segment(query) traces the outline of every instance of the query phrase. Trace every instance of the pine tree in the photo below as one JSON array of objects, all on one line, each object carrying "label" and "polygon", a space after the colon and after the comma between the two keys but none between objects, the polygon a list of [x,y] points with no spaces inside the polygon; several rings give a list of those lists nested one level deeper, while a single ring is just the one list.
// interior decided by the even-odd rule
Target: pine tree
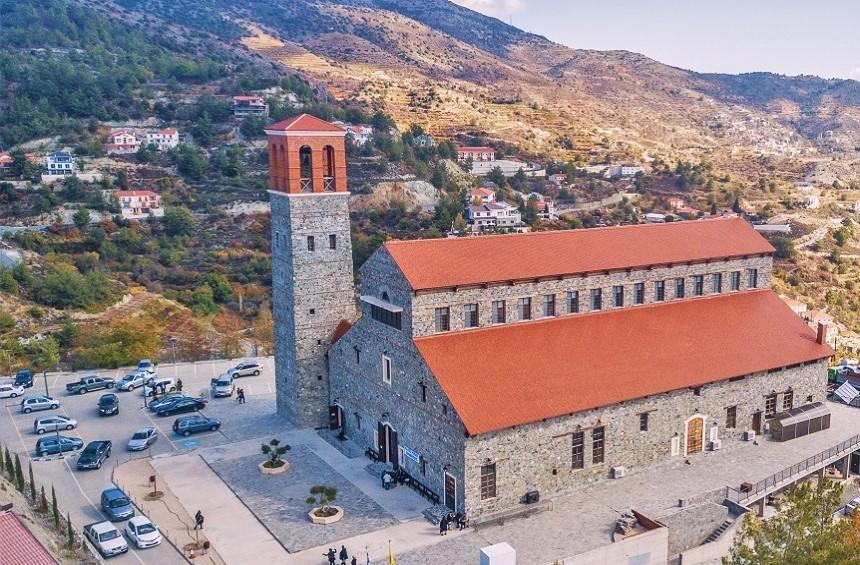
[{"label": "pine tree", "polygon": [[16,452],[15,459],[14,469],[15,483],[16,487],[19,492],[24,492],[24,488],[25,484],[23,472],[22,467],[19,456]]},{"label": "pine tree", "polygon": [[32,466],[32,462],[28,463],[29,471],[29,477],[30,497],[31,503],[35,504],[36,500],[36,487],[34,479],[33,469]]},{"label": "pine tree", "polygon": [[52,509],[54,528],[55,530],[59,530],[60,524],[60,518],[54,486],[52,484]]},{"label": "pine tree", "polygon": [[41,491],[38,508],[38,512],[42,513],[46,512],[48,506],[44,486],[42,486]]},{"label": "pine tree", "polygon": [[71,550],[74,549],[75,535],[72,525],[69,513],[67,511],[67,519],[66,524],[68,543],[67,547]]}]

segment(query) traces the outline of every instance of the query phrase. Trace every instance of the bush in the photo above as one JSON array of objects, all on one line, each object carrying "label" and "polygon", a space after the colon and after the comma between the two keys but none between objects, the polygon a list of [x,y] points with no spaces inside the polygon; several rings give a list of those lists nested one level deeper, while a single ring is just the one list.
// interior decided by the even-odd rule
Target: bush
[{"label": "bush", "polygon": [[267,444],[261,444],[261,451],[263,454],[268,456],[267,466],[271,468],[279,467],[284,465],[280,457],[290,450],[290,446],[286,444],[282,446],[280,444],[280,440],[274,438]]},{"label": "bush", "polygon": [[84,276],[72,265],[61,264],[47,273],[42,280],[35,283],[33,289],[34,298],[41,304],[63,309],[73,308],[78,309],[86,309],[106,300],[109,296],[106,280],[102,274],[96,271],[90,271]]},{"label": "bush", "polygon": [[197,227],[197,221],[190,210],[184,206],[166,208],[163,220],[168,234],[176,236],[188,236],[193,234]]},{"label": "bush", "polygon": [[337,492],[337,488],[321,485],[314,485],[309,491],[311,495],[306,499],[306,503],[318,506],[321,514],[325,515],[329,513],[330,507],[329,505],[336,499]]}]

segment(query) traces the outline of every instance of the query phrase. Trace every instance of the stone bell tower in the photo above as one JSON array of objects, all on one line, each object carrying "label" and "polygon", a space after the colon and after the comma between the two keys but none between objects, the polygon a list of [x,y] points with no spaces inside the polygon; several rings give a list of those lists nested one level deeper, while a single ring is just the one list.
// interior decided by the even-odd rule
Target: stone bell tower
[{"label": "stone bell tower", "polygon": [[329,385],[327,353],[333,333],[342,320],[352,321],[355,316],[353,276],[345,153],[345,130],[315,117],[304,114],[267,127],[270,179],[273,279],[273,312],[275,328],[275,358],[277,411],[302,427],[321,427],[328,423]]}]

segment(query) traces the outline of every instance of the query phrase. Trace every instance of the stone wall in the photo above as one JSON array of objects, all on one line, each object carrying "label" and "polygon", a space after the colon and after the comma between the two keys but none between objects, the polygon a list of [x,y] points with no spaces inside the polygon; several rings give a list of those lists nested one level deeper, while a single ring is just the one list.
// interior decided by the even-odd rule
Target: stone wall
[{"label": "stone wall", "polygon": [[668,528],[669,532],[668,545],[669,557],[673,558],[686,550],[700,545],[725,521],[730,518],[728,508],[719,504],[711,503],[707,503],[680,509],[673,513],[660,516],[656,519]]},{"label": "stone wall", "polygon": [[[526,491],[537,488],[544,496],[575,489],[578,485],[611,477],[613,466],[624,466],[627,473],[635,472],[659,462],[687,456],[687,423],[694,417],[704,418],[702,447],[706,449],[712,433],[722,442],[722,449],[729,450],[739,446],[744,431],[750,429],[754,413],[765,409],[765,397],[773,391],[777,392],[777,408],[781,410],[785,391],[792,388],[795,405],[824,400],[826,384],[826,361],[818,361],[781,370],[728,380],[694,389],[685,389],[469,438],[465,446],[466,508],[472,516],[498,512],[516,506]],[[496,498],[480,501],[480,467],[488,462],[496,463]],[[605,455],[603,463],[593,463],[591,431],[599,425],[605,428]],[[584,469],[572,469],[572,433],[584,431]],[[726,429],[726,409],[736,405],[736,428]],[[648,430],[640,432],[640,416],[648,412]],[[671,454],[674,442],[678,448],[676,456]],[[697,452],[689,457],[702,456]]]},{"label": "stone wall", "polygon": [[[326,354],[333,333],[341,319],[352,320],[356,314],[354,295],[348,199],[350,193],[293,194],[271,191],[272,216],[273,310],[275,329],[275,362],[278,411],[302,426],[316,427],[325,425],[328,419],[329,381]],[[308,237],[313,237],[313,250],[309,250]],[[330,236],[334,236],[334,250],[330,245]]]}]

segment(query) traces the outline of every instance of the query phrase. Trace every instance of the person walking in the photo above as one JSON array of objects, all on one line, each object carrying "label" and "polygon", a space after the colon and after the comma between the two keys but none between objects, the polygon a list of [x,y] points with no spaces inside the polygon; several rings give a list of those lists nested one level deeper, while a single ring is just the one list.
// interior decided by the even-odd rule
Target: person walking
[{"label": "person walking", "polygon": [[351,560],[350,565],[358,565],[357,558],[354,554]]},{"label": "person walking", "polygon": [[182,392],[183,384],[183,383],[180,377],[176,382],[176,389],[178,392]]},{"label": "person walking", "polygon": [[195,525],[194,529],[196,530],[200,529],[201,530],[203,529],[204,521],[204,517],[202,513],[199,509],[195,515]]},{"label": "person walking", "polygon": [[245,397],[244,389],[243,388],[239,388],[237,392],[237,399],[239,404],[244,404],[246,400]]},{"label": "person walking", "polygon": [[336,553],[334,549],[333,548],[329,548],[328,552],[324,554],[323,553],[324,557],[327,557],[329,565],[335,565],[336,563]]},{"label": "person walking", "polygon": [[447,534],[448,526],[448,514],[444,515],[440,521],[440,535],[444,536],[445,535]]},{"label": "person walking", "polygon": [[341,565],[347,565],[348,555],[348,553],[344,545],[343,544],[339,553],[339,557],[341,562]]}]

